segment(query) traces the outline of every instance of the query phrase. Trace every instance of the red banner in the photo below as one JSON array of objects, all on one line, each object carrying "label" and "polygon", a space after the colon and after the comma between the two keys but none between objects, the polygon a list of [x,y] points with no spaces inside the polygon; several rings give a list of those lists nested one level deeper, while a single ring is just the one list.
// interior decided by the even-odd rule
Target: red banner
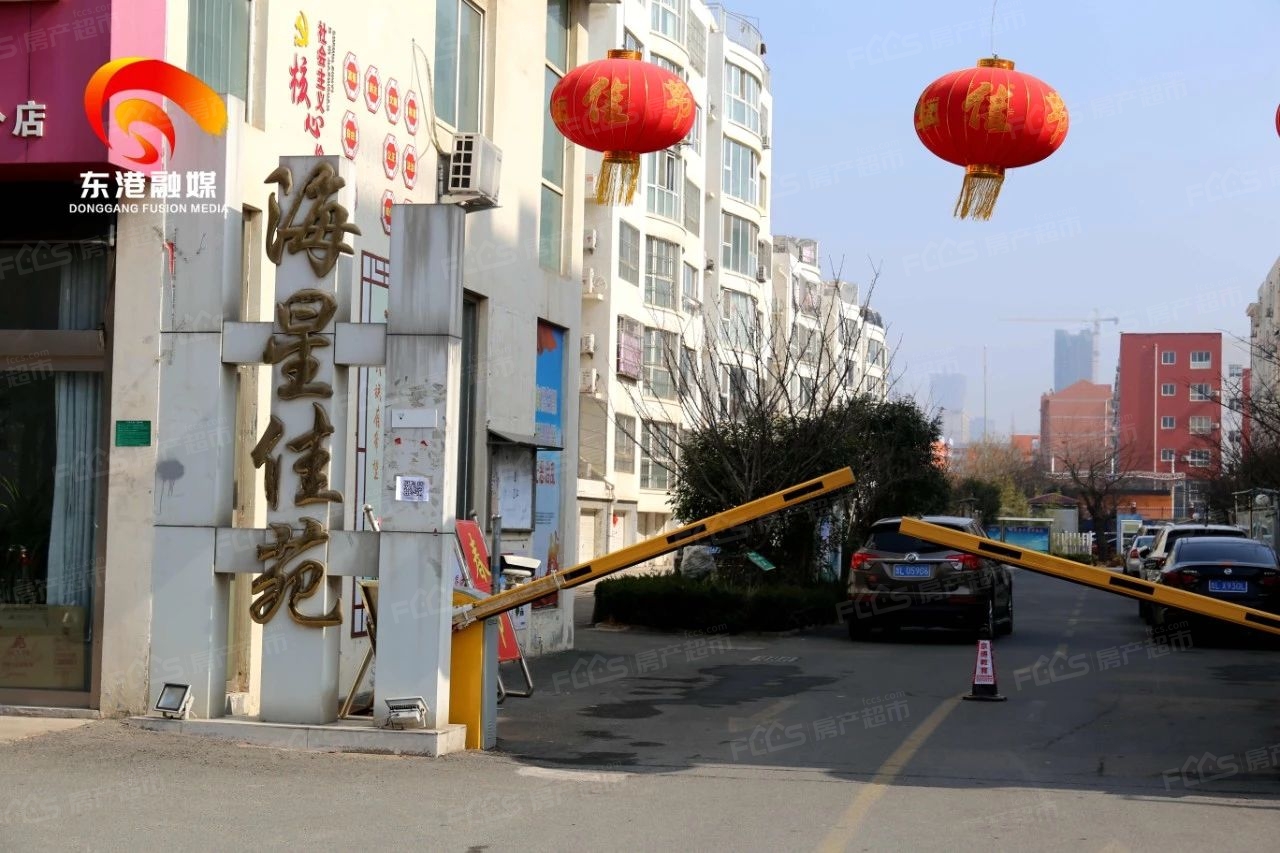
[{"label": "red banner", "polygon": [[[460,520],[455,522],[455,530],[463,558],[463,567],[471,586],[487,594],[492,593],[492,575],[489,567],[490,563],[484,536],[476,522]],[[509,611],[499,616],[499,662],[515,661],[521,657],[515,631]]]}]

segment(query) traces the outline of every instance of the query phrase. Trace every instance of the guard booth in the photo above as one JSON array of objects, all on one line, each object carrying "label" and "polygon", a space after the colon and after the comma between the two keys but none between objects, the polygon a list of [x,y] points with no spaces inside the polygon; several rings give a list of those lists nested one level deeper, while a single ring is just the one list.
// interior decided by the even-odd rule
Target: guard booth
[{"label": "guard booth", "polygon": [[1264,488],[1255,488],[1233,493],[1233,508],[1231,522],[1245,530],[1249,537],[1274,547],[1278,547],[1277,530],[1277,508],[1280,504],[1280,491]]}]

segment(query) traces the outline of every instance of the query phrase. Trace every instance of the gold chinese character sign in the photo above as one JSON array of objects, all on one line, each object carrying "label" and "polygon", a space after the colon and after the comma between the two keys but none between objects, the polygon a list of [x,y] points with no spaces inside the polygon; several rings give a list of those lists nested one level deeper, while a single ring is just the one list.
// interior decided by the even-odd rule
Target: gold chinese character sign
[{"label": "gold chinese character sign", "polygon": [[1064,141],[1069,121],[1066,108],[1059,94],[1038,78],[1015,70],[1013,61],[993,57],[980,59],[975,67],[949,73],[930,84],[917,101],[914,118],[916,131],[924,146],[941,159],[965,167],[966,174],[954,212],[958,218],[990,219],[1004,179],[1005,170],[1034,164],[1052,155]]}]

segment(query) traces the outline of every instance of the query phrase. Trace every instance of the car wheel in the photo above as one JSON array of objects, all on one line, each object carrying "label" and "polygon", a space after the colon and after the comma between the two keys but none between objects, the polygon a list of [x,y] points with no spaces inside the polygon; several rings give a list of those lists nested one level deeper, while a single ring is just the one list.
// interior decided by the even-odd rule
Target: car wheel
[{"label": "car wheel", "polygon": [[1012,634],[1014,626],[1014,602],[1011,590],[1005,610],[1004,618],[998,630],[999,636],[1007,636]]},{"label": "car wheel", "polygon": [[870,633],[864,621],[854,616],[849,618],[847,628],[850,640],[855,641],[862,641],[868,638]]},{"label": "car wheel", "polygon": [[976,633],[978,639],[989,639],[994,640],[997,632],[996,628],[994,596],[986,598],[986,606],[985,613],[978,624]]},{"label": "car wheel", "polygon": [[1138,614],[1144,623],[1150,624],[1151,620],[1151,605],[1145,601],[1140,601],[1138,605]]}]

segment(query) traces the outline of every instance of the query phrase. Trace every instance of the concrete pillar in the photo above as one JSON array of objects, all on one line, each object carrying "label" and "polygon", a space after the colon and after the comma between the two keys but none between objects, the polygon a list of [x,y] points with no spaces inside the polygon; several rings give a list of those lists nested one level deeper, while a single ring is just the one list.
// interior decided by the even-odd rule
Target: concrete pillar
[{"label": "concrete pillar", "polygon": [[[383,465],[388,492],[384,497],[379,573],[378,663],[375,684],[375,715],[385,716],[387,698],[421,697],[428,706],[428,727],[436,728],[448,724],[451,639],[452,571],[449,558],[454,521],[461,377],[462,273],[465,213],[454,205],[396,205],[393,212],[384,412]],[[419,500],[417,486],[427,485]]]}]

